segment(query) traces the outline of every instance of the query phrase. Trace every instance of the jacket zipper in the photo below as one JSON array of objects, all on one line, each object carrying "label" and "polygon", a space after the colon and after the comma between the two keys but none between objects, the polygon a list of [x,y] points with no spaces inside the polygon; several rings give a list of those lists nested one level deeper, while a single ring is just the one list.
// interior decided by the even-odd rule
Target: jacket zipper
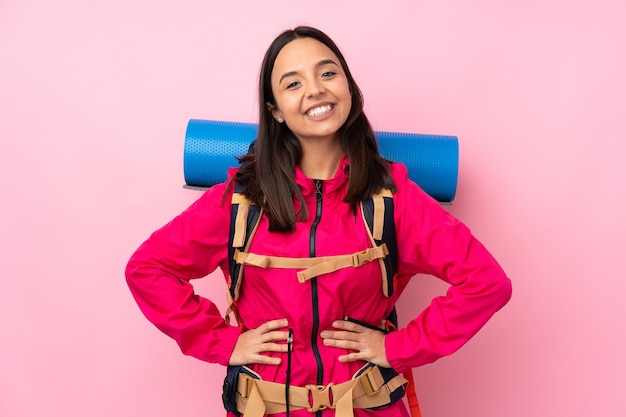
[{"label": "jacket zipper", "polygon": [[[312,298],[313,327],[311,337],[312,348],[317,364],[317,385],[323,385],[323,365],[317,342],[317,336],[319,329],[319,314],[317,276],[310,280],[311,284]],[[312,225],[310,233],[309,252],[310,257],[316,257],[316,229],[321,219],[322,211],[322,180],[315,179],[314,181],[316,189],[316,212],[315,219]],[[321,411],[319,413],[321,416]]]}]

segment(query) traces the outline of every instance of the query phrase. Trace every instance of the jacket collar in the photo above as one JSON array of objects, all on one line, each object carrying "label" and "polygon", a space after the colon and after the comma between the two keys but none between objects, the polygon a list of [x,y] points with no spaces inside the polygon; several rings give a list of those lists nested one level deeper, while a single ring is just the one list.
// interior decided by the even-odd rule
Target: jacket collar
[{"label": "jacket collar", "polygon": [[[348,184],[349,177],[349,162],[344,153],[341,159],[337,170],[333,178],[324,180],[324,194],[329,194],[341,189]],[[299,165],[295,166],[294,178],[305,197],[316,193],[316,189],[314,179],[306,177]]]}]

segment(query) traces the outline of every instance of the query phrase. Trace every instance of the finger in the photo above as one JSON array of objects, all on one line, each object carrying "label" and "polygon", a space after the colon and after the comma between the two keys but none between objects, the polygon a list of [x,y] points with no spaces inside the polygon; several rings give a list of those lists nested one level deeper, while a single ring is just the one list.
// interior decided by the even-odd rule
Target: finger
[{"label": "finger", "polygon": [[289,332],[279,331],[271,331],[273,332],[268,332],[261,335],[261,341],[264,342],[281,341],[285,341],[287,340],[289,336]]},{"label": "finger", "polygon": [[365,326],[354,322],[349,320],[337,320],[332,323],[332,326],[338,329],[349,331],[355,333],[363,333],[375,330],[371,327]]},{"label": "finger", "polygon": [[259,352],[288,352],[288,345],[286,344],[269,343],[265,343],[259,346]]},{"label": "finger", "polygon": [[271,320],[264,323],[256,329],[260,332],[265,333],[270,332],[277,329],[284,328],[288,326],[288,322],[287,319],[278,319],[274,320]]},{"label": "finger", "polygon": [[355,332],[361,331],[362,330],[367,328],[356,323],[346,320],[335,320],[332,324],[333,327],[339,329]]},{"label": "finger", "polygon": [[341,362],[367,361],[385,368],[390,368],[391,365],[386,358],[382,358],[373,356],[374,355],[369,355],[363,352],[354,352],[356,353],[351,353],[344,355],[338,357],[338,361]]},{"label": "finger", "polygon": [[335,339],[324,339],[323,343],[327,346],[329,346],[351,350],[360,351],[362,347],[362,344],[356,341],[352,341]]},{"label": "finger", "polygon": [[359,360],[363,360],[367,361],[369,358],[366,357],[366,356],[359,352],[353,352],[355,353],[351,353],[344,355],[339,356],[338,359],[341,362],[353,362]]},{"label": "finger", "polygon": [[360,335],[357,333],[345,331],[328,331],[326,330],[321,332],[320,336],[324,339],[347,340],[352,340],[354,341],[359,339]]},{"label": "finger", "polygon": [[251,363],[255,363],[273,365],[279,365],[281,362],[281,358],[277,357],[273,357],[259,354],[253,356]]}]

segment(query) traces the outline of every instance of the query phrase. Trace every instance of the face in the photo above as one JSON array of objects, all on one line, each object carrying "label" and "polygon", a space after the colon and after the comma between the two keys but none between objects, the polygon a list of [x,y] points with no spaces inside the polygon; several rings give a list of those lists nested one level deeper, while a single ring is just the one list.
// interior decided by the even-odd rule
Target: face
[{"label": "face", "polygon": [[285,45],[276,58],[271,76],[272,90],[276,103],[267,105],[273,116],[278,122],[286,124],[299,140],[336,140],[338,131],[347,120],[351,107],[351,96],[347,79],[336,55],[324,44],[312,38],[298,38]]}]

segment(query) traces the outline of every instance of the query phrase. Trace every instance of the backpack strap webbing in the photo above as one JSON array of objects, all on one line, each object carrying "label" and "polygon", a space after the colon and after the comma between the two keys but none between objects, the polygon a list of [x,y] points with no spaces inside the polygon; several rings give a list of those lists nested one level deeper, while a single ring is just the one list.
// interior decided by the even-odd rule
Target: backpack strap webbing
[{"label": "backpack strap webbing", "polygon": [[387,247],[385,244],[351,254],[320,257],[311,258],[307,257],[300,258],[269,256],[235,250],[234,256],[234,260],[237,265],[248,265],[263,268],[304,269],[296,274],[299,282],[303,283],[314,277],[334,272],[340,269],[350,267],[357,268],[369,262],[382,259],[388,255]]},{"label": "backpack strap webbing", "polygon": [[249,247],[262,214],[262,209],[248,200],[243,194],[243,187],[236,183],[231,203],[231,218],[229,242],[229,264],[230,278],[228,287],[228,297],[231,305],[238,299],[243,273],[243,265],[251,265],[264,268],[303,268],[297,274],[299,282],[303,283],[314,277],[333,272],[346,267],[356,268],[377,259],[381,268],[383,294],[387,297],[392,296],[394,289],[394,279],[397,267],[397,249],[394,219],[393,193],[385,189],[368,199],[361,202],[361,213],[373,247],[353,254],[311,258],[274,257],[249,253]]},{"label": "backpack strap webbing", "polygon": [[[336,417],[350,417],[354,415],[353,409],[375,409],[387,406],[400,400],[404,395],[404,390],[408,381],[401,375],[389,368],[384,368],[368,363],[357,372],[352,379],[341,383],[331,383],[324,385],[289,386],[289,408],[293,410],[305,409],[311,413],[326,409],[334,409]],[[286,411],[285,384],[263,381],[260,376],[253,371],[244,367],[239,372],[234,395],[234,402],[238,411],[246,417],[259,417]]]},{"label": "backpack strap webbing", "polygon": [[[371,239],[374,246],[386,245],[389,253],[385,258],[379,259],[383,276],[383,293],[388,297],[392,296],[395,286],[395,279],[397,271],[398,255],[394,215],[393,194],[388,190],[384,189],[379,193],[361,202],[361,211]],[[422,417],[421,411],[415,389],[415,384],[412,369],[408,369],[403,374],[408,383],[406,387],[406,396],[410,411],[412,417]],[[396,330],[398,325],[397,313],[395,306],[387,318],[387,331]]]},{"label": "backpack strap webbing", "polygon": [[382,289],[383,293],[387,298],[393,295],[398,259],[394,215],[393,195],[390,190],[384,189],[381,192],[361,202],[361,212],[369,234],[373,247],[387,246],[388,256],[378,259],[381,266],[382,276]]},{"label": "backpack strap webbing", "polygon": [[230,276],[228,286],[228,296],[231,303],[239,298],[239,292],[243,270],[242,265],[234,261],[236,252],[247,252],[253,236],[258,226],[262,213],[262,208],[248,200],[243,193],[243,187],[240,183],[235,183],[235,188],[231,202],[231,210],[230,229],[228,251],[228,259]]}]

